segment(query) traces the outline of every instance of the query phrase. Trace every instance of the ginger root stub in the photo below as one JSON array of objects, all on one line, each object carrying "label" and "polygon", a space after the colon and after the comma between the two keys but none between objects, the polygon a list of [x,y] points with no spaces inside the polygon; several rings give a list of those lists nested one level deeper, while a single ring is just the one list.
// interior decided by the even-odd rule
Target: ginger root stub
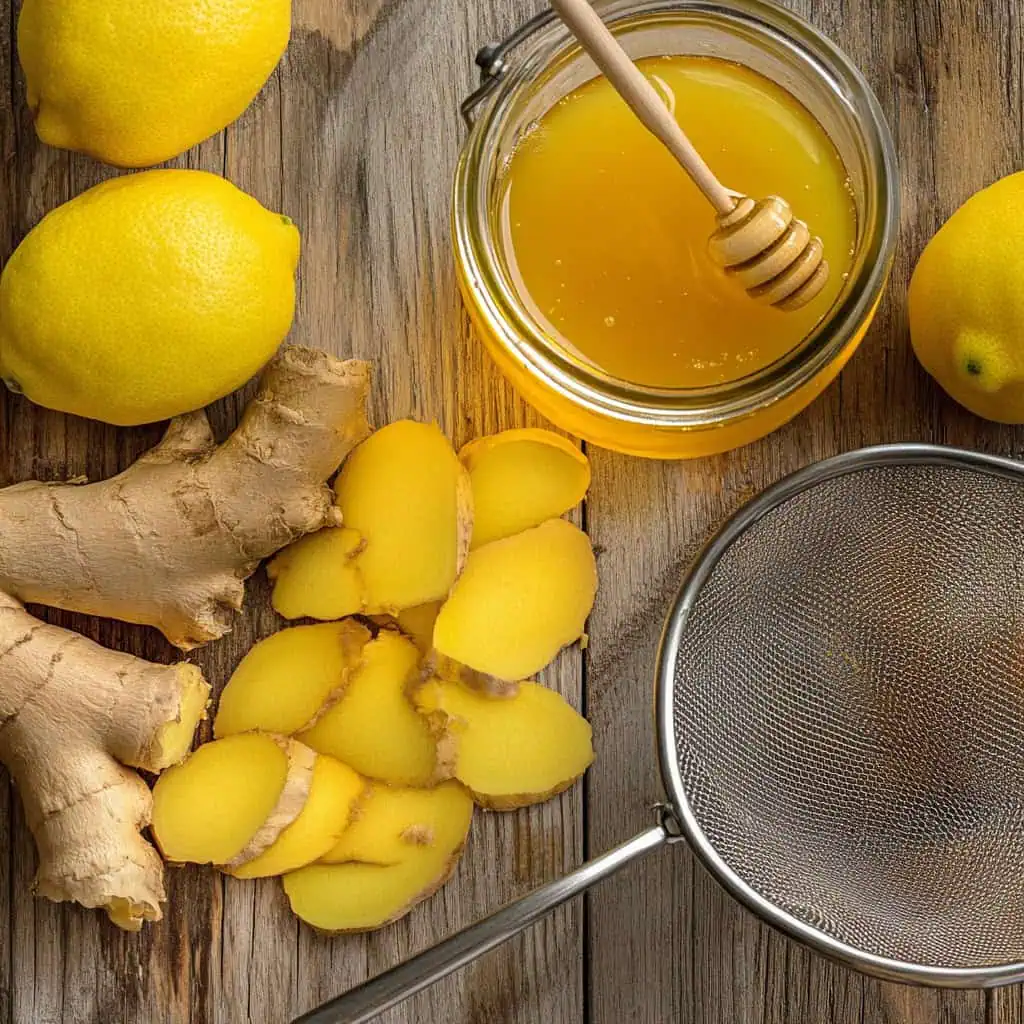
[{"label": "ginger root stub", "polygon": [[0,761],[8,768],[18,788],[40,857],[34,888],[54,901],[72,900],[90,908],[104,908],[114,923],[127,930],[138,930],[144,921],[160,920],[164,893],[162,864],[156,852],[138,832],[150,822],[152,799],[149,788],[132,768],[158,773],[185,756],[197,724],[205,715],[209,689],[198,668],[185,664],[162,666],[100,647],[86,638],[35,619],[14,600],[0,592]]},{"label": "ginger root stub", "polygon": [[369,367],[299,346],[285,346],[266,371],[236,430],[218,447],[204,412],[173,419],[162,442],[115,478],[84,485],[25,482],[0,490],[0,590],[17,599],[157,627],[174,645],[187,650],[225,635],[243,602],[245,581],[264,559],[301,536],[338,521],[326,482],[367,430],[365,411]]}]

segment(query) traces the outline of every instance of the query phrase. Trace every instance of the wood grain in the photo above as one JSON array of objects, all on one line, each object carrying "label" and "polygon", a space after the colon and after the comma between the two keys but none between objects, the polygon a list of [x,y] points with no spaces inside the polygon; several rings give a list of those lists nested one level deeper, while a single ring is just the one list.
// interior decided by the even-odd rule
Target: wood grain
[{"label": "wood grain", "polygon": [[[983,424],[943,397],[916,364],[908,343],[904,296],[913,263],[930,234],[975,190],[1021,166],[1021,6],[1015,3],[983,5],[929,2],[844,4],[806,0],[788,4],[830,34],[864,70],[890,118],[902,167],[902,239],[888,297],[863,347],[835,386],[793,423],[761,443],[718,458],[680,466],[643,463],[602,452],[591,452],[595,475],[587,522],[595,542],[603,547],[602,576],[617,583],[599,594],[586,673],[587,710],[603,747],[587,784],[588,851],[598,851],[631,834],[645,823],[643,807],[659,797],[648,691],[661,616],[692,551],[747,496],[804,464],[863,444],[901,440],[937,441],[1020,455],[1024,450],[1024,431]],[[806,1022],[916,1024],[1016,1021],[1020,1013],[1020,992],[944,994],[872,982],[812,955],[760,925],[719,890],[684,850],[674,850],[659,861],[611,881],[588,900],[589,1018],[595,1024],[674,1021],[697,1024],[802,1024]]]},{"label": "wood grain", "polygon": [[[1024,156],[1022,5],[1015,0],[976,6],[961,0],[853,3],[795,0],[790,4],[829,33],[863,67],[892,121],[904,172],[903,237],[889,297],[860,353],[835,386],[797,421],[762,443],[729,455],[687,465],[647,463],[593,450],[595,481],[584,522],[600,549],[601,590],[586,658],[570,652],[545,678],[575,702],[584,702],[595,727],[598,760],[585,785],[530,813],[479,816],[457,879],[402,923],[375,936],[326,939],[297,924],[275,882],[243,883],[195,868],[170,872],[168,918],[137,937],[123,935],[97,916],[29,896],[35,856],[12,786],[0,782],[0,1024],[283,1022],[650,824],[650,805],[660,797],[650,706],[652,668],[662,616],[688,557],[729,511],[787,471],[840,450],[880,440],[935,440],[1024,455],[1024,431],[982,424],[939,394],[908,351],[903,295],[913,262],[930,233],[972,191],[1020,165]],[[456,108],[472,84],[472,54],[538,8],[538,0],[295,0],[292,44],[274,76],[244,118],[176,163],[222,172],[267,204],[294,217],[304,236],[296,340],[375,360],[372,412],[377,423],[402,415],[436,419],[459,442],[483,432],[538,420],[494,373],[460,308],[451,262],[448,223],[450,177],[463,135]],[[712,884],[686,851],[676,847],[636,866],[517,940],[384,1018],[391,1023],[440,1020],[468,1024],[665,1024],[854,1024],[1024,1024],[1022,992],[944,994],[880,984],[829,964],[759,925]],[[0,1],[0,261],[46,211],[112,172],[87,159],[42,147],[35,139],[13,50],[17,0]],[[29,477],[106,476],[126,465],[158,437],[158,428],[126,432],[46,412],[5,394],[0,397],[0,485]],[[280,627],[258,576],[233,635],[195,658],[220,686],[250,643]],[[174,653],[150,631],[50,611],[45,615],[103,642],[165,661]],[[223,434],[237,417],[246,392],[215,407],[215,426]]]}]

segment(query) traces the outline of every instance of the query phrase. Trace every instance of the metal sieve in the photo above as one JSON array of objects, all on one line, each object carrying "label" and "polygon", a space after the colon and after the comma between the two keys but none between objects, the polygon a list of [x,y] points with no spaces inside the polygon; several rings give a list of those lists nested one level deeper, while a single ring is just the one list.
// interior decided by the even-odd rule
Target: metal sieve
[{"label": "metal sieve", "polygon": [[618,848],[299,1019],[304,1024],[358,1024],[471,961],[643,853],[684,837],[717,881],[760,918],[800,941],[861,971],[893,980],[954,987],[988,987],[1024,980],[1024,463],[933,445],[894,445],[852,452],[807,468],[776,485],[735,514],[704,549],[686,575],[663,634],[657,675],[656,718],[666,802],[655,826]]}]

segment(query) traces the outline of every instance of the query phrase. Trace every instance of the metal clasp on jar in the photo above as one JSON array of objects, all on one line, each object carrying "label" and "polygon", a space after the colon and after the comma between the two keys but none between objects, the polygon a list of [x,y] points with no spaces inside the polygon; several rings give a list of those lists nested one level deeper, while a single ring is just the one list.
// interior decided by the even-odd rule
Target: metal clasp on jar
[{"label": "metal clasp on jar", "polygon": [[554,12],[549,9],[540,12],[521,25],[501,42],[488,44],[479,50],[475,59],[475,64],[480,70],[480,85],[461,105],[461,113],[468,127],[473,128],[475,111],[489,96],[505,76],[508,67],[505,57],[513,50],[534,33],[556,19]]}]

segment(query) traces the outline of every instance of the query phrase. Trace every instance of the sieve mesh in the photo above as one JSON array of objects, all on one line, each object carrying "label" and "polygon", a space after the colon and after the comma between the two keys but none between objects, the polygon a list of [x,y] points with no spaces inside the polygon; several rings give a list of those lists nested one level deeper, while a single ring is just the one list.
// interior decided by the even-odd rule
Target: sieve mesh
[{"label": "sieve mesh", "polygon": [[704,580],[669,660],[674,685],[670,709],[682,791],[700,831],[730,870],[757,893],[799,920],[863,952],[916,964],[967,970],[1024,960],[1024,475],[995,475],[964,465],[894,465],[863,467],[790,496],[739,534]]}]

